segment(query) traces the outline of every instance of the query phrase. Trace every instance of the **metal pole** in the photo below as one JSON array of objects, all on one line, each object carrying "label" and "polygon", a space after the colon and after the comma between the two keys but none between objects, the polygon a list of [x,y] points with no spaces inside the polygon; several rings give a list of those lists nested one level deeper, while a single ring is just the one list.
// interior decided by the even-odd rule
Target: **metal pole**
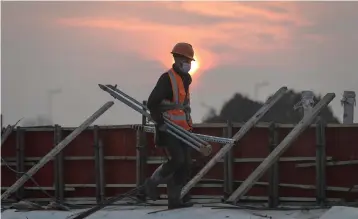
[{"label": "metal pole", "polygon": [[[147,138],[146,134],[147,133],[142,130],[137,130],[136,135],[136,174],[136,181],[137,187],[142,185],[144,183],[146,175],[147,154]],[[145,192],[141,191],[143,190],[138,190],[137,194],[137,198],[142,201],[146,201],[146,197]],[[142,126],[146,125],[147,121],[146,117],[142,114]],[[147,101],[143,101],[143,109],[147,108],[146,107]]]},{"label": "metal pole", "polygon": [[[268,111],[287,91],[287,87],[282,87],[270,98],[266,102],[241,128],[233,137],[236,142],[240,140]],[[225,155],[235,145],[231,143],[225,145],[218,153],[214,155],[212,159],[208,162],[204,168],[200,170],[198,174],[191,179],[184,187],[181,192],[181,198],[184,197],[186,193],[200,181],[209,170],[215,166],[215,164],[219,162]]]},{"label": "metal pole", "polygon": [[[226,199],[233,191],[233,182],[234,184],[233,176],[234,156],[234,152],[232,148],[224,157],[224,163],[223,161],[224,167],[224,198]],[[232,137],[233,125],[231,121],[227,121],[227,125],[224,129],[224,136],[230,138]]]},{"label": "metal pole", "polygon": [[[25,155],[24,142],[24,138],[25,130],[20,127],[17,127],[16,134],[16,172],[17,170],[16,179],[22,178],[21,177],[25,174],[23,174],[25,170]],[[24,196],[24,187],[22,186],[20,186],[16,192],[16,197],[21,200]]]},{"label": "metal pole", "polygon": [[323,109],[334,99],[335,95],[334,93],[327,93],[319,103],[315,106],[310,115],[304,117],[299,123],[269,155],[239,187],[228,199],[227,202],[236,203],[254,184],[279,158],[299,136],[312,122],[317,116],[320,112]]},{"label": "metal pole", "polygon": [[59,88],[57,89],[51,89],[47,90],[48,98],[48,102],[49,118],[52,123],[53,120],[53,111],[52,104],[53,96],[56,94],[58,94],[62,92],[63,91]]},{"label": "metal pole", "polygon": [[5,200],[6,199],[14,192],[19,188],[42,167],[61,151],[75,138],[90,125],[99,117],[111,107],[114,103],[113,101],[110,101],[105,104],[99,109],[90,117],[87,119],[77,128],[54,148],[46,155],[34,166],[25,174],[19,179],[8,189],[2,194],[1,199],[1,200]]},{"label": "metal pole", "polygon": [[98,125],[95,125],[94,128],[93,132],[94,138],[94,143],[95,161],[96,181],[96,199],[97,203],[101,203],[105,198],[105,188],[104,163],[103,144],[100,138],[99,134],[100,130]]},{"label": "metal pole", "polygon": [[[194,134],[200,138],[205,139],[203,140],[212,142],[216,143],[225,144],[231,143],[235,143],[235,140],[231,138],[221,137],[206,135],[196,133]],[[144,126],[132,125],[132,128],[135,129],[142,129],[146,132],[153,133],[155,132],[155,128],[152,126]]]},{"label": "metal pole", "polygon": [[[141,107],[146,111],[148,110],[147,106],[146,106],[127,94],[117,88],[117,86],[107,85],[106,86],[108,87],[122,95],[124,97],[133,102]],[[165,117],[165,121],[175,128],[181,131],[187,135],[188,135],[195,140],[201,143],[201,144],[208,145],[208,143],[201,139],[197,137],[180,126],[177,125],[172,122],[166,118]]]},{"label": "metal pole", "polygon": [[343,123],[346,124],[353,124],[354,122],[354,107],[356,103],[356,99],[355,101],[356,95],[354,91],[344,91],[343,98],[341,101],[341,105],[342,104],[344,108]]},{"label": "metal pole", "polygon": [[[270,208],[274,208],[278,206],[279,204],[279,161],[276,161],[270,169],[269,172],[269,186],[268,190],[269,190],[268,204]],[[269,133],[270,137],[269,138],[269,149],[271,153],[276,147],[277,147],[279,139],[277,125],[274,123],[272,123],[269,128]]]},{"label": "metal pole", "polygon": [[[211,149],[212,148],[208,148],[204,145],[195,145],[191,142],[188,141],[194,139],[190,137],[192,136],[186,136],[187,138],[185,139],[180,136],[176,133],[184,134],[182,133],[176,129],[168,129],[167,132],[185,143],[189,146],[193,148],[201,153],[206,156],[210,155]],[[136,111],[144,115],[148,118],[152,120],[150,114],[144,110],[140,108],[123,97],[116,93],[108,87],[104,85],[99,84],[99,87],[103,90],[109,93],[115,98],[119,100]],[[172,125],[167,127],[172,128]]]},{"label": "metal pole", "polygon": [[254,97],[256,101],[258,98],[259,90],[264,87],[269,85],[269,83],[265,81],[264,82],[256,83],[254,86]]},{"label": "metal pole", "polygon": [[325,125],[322,120],[320,118],[316,126],[316,196],[317,204],[321,205],[322,207],[326,202],[326,159],[325,134]]},{"label": "metal pole", "polygon": [[302,105],[304,113],[304,116],[306,116],[310,114],[313,108],[314,104],[314,93],[311,91],[302,91],[301,95],[302,99]]},{"label": "metal pole", "polygon": [[[64,192],[65,188],[64,175],[64,164],[63,166],[64,158],[63,153],[61,150],[55,157],[54,161],[55,173],[55,178],[54,176],[55,182],[55,196],[57,200],[61,203],[64,201]],[[54,127],[54,147],[60,143],[62,139],[62,127],[56,124]]]}]

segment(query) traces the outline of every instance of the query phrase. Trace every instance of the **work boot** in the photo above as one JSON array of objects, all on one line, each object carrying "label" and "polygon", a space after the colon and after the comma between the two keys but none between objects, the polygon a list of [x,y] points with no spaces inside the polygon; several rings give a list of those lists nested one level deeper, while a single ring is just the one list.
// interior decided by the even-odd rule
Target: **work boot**
[{"label": "work boot", "polygon": [[148,197],[154,201],[156,201],[159,197],[159,193],[157,187],[157,186],[165,180],[166,179],[161,176],[161,172],[163,164],[156,169],[150,178],[147,178],[145,182],[144,183],[144,191]]},{"label": "work boot", "polygon": [[159,194],[157,186],[158,186],[158,183],[154,180],[151,178],[147,178],[144,184],[144,189],[145,193],[148,197],[154,201],[155,201],[159,198]]},{"label": "work boot", "polygon": [[190,202],[191,198],[191,195],[187,193],[182,199],[183,203],[185,203]]},{"label": "work boot", "polygon": [[168,209],[173,209],[180,208],[189,207],[193,206],[193,203],[189,202],[189,200],[186,200],[186,202],[182,202],[184,201],[180,198],[181,194],[181,191],[183,187],[182,185],[175,184],[174,180],[170,180],[167,184],[168,200]]}]

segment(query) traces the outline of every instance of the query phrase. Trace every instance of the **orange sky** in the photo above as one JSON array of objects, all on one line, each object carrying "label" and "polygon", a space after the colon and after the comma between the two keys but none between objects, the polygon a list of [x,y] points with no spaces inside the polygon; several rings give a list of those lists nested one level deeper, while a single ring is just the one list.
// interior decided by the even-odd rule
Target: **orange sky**
[{"label": "orange sky", "polygon": [[[176,42],[187,41],[194,46],[200,69],[197,73],[196,77],[207,70],[222,65],[236,63],[247,64],[253,62],[252,55],[257,54],[263,55],[272,53],[276,50],[291,49],[291,41],[293,33],[291,28],[287,28],[281,24],[289,23],[296,27],[300,27],[311,24],[298,13],[295,3],[278,3],[274,2],[262,3],[214,2],[155,2],[156,10],[169,11],[171,12],[163,15],[162,19],[155,20],[151,19],[153,3],[133,2],[116,2],[124,6],[133,5],[137,6],[136,16],[116,15],[103,13],[98,15],[82,17],[72,16],[56,19],[57,24],[75,28],[90,28],[94,31],[101,31],[104,45],[127,51],[134,52],[143,58],[160,62],[164,67],[168,67],[172,60],[169,51]],[[183,12],[193,15],[213,17],[221,21],[203,24],[196,21],[178,24],[170,21],[188,15]],[[224,45],[231,48],[231,52],[226,51],[225,53],[217,52],[212,49]],[[265,42],[265,37],[273,42]]]}]

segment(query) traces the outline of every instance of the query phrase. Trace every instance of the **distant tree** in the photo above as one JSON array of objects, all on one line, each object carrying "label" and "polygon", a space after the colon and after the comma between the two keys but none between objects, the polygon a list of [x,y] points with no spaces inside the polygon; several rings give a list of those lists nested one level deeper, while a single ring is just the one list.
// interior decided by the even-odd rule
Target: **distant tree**
[{"label": "distant tree", "polygon": [[[236,93],[231,99],[224,104],[219,115],[215,114],[217,113],[211,114],[205,118],[203,122],[208,123],[214,123],[225,122],[229,120],[233,122],[245,122],[249,120],[254,114],[257,111],[263,106],[263,103],[261,102],[254,101],[238,93]],[[294,105],[301,100],[301,93],[296,93],[292,90],[289,90],[270,110],[260,121],[263,122],[275,122],[285,124],[295,124],[299,122],[302,118],[303,113],[302,108],[294,109]],[[321,118],[327,123],[339,123],[339,121],[334,115],[330,107],[329,106],[321,111]],[[320,99],[320,97],[314,97],[316,104]]]}]

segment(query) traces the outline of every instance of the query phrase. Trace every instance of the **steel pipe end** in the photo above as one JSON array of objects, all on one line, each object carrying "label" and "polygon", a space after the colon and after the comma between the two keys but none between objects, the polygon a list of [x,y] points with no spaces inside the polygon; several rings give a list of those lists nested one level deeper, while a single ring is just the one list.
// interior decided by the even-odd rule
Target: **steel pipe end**
[{"label": "steel pipe end", "polygon": [[209,156],[212,152],[212,147],[209,143],[208,145],[204,145],[200,146],[200,152],[205,156]]}]

